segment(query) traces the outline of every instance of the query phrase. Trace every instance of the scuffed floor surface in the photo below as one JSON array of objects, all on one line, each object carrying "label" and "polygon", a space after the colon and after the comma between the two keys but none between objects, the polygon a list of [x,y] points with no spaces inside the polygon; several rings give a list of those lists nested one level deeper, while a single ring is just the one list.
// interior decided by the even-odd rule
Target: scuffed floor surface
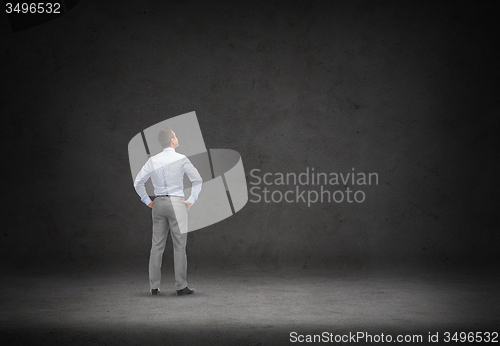
[{"label": "scuffed floor surface", "polygon": [[[146,271],[121,272],[82,272],[41,274],[7,273],[3,275],[1,291],[0,340],[1,344],[122,345],[128,344],[195,345],[272,345],[293,344],[290,334],[307,336],[325,332],[335,335],[363,332],[373,335],[422,335],[423,340],[417,344],[427,344],[428,333],[439,332],[440,344],[444,344],[444,332],[500,331],[500,288],[498,274],[476,274],[457,272],[408,273],[307,270],[283,271],[229,270],[196,271],[189,273],[189,284],[198,291],[192,296],[176,297],[172,272],[164,269],[162,295],[150,296]],[[368,340],[360,339],[355,343],[343,342],[343,344],[363,344]]]}]

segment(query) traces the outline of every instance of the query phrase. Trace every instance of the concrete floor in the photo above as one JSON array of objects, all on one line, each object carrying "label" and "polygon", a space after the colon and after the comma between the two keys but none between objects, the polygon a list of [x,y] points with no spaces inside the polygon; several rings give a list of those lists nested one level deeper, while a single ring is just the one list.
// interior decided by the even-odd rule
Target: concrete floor
[{"label": "concrete floor", "polygon": [[247,345],[290,344],[290,332],[301,334],[328,332],[336,334],[367,332],[373,334],[420,334],[426,340],[428,332],[442,332],[481,331],[500,331],[500,289],[498,273],[478,274],[452,271],[414,272],[295,270],[215,270],[211,272],[199,270],[189,273],[189,284],[198,290],[194,296],[176,297],[173,284],[173,272],[164,269],[162,296],[151,296],[149,292],[147,272],[135,270],[128,271],[86,272],[31,274],[25,272],[4,274],[0,290],[1,310],[0,319],[2,344],[97,344],[110,345],[137,344],[188,345],[192,344]]}]

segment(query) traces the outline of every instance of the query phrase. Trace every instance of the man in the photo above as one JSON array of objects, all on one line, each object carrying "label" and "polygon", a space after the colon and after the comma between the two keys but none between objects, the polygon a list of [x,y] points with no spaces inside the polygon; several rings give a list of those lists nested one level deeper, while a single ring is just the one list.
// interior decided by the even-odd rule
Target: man
[{"label": "man", "polygon": [[[195,290],[188,287],[187,282],[187,265],[186,246],[188,226],[188,217],[187,213],[197,199],[202,187],[202,179],[198,171],[186,156],[175,152],[175,148],[179,146],[178,139],[170,127],[165,127],[158,133],[158,139],[164,150],[158,154],[149,158],[135,179],[134,186],[142,201],[152,209],[153,232],[149,266],[149,277],[151,293],[156,296],[160,291],[161,271],[162,259],[169,229],[173,244],[175,276],[177,295],[193,294]],[[187,200],[183,200],[183,176],[185,172],[192,183],[191,195]],[[150,177],[153,184],[156,197],[152,202],[147,194],[144,184]]]}]

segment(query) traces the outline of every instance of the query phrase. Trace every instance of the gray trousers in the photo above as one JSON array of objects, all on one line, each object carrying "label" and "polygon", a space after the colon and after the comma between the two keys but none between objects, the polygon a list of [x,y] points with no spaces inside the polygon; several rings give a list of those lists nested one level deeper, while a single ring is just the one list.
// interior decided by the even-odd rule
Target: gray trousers
[{"label": "gray trousers", "polygon": [[[186,247],[188,223],[187,208],[186,204],[180,202],[182,198],[175,196],[169,197],[157,197],[154,202],[152,210],[153,231],[149,267],[149,280],[151,289],[160,288],[162,259],[169,230],[171,235],[173,246],[174,263],[175,273],[175,285],[177,290],[184,289],[187,285],[187,264]],[[183,230],[183,235],[180,230]]]}]

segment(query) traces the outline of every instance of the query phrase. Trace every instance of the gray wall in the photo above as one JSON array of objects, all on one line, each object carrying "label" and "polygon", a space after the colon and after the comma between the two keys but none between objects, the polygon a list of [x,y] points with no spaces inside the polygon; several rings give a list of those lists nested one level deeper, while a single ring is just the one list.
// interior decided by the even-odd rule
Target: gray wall
[{"label": "gray wall", "polygon": [[4,13],[1,17],[2,72],[1,101],[3,153],[2,188],[4,200],[1,251],[3,265],[16,267],[42,263],[62,263],[97,268],[106,264],[147,266],[151,236],[151,213],[134,191],[128,163],[127,143],[137,132],[164,119],[195,110],[208,148],[229,148],[241,153],[248,181],[254,181],[249,172],[256,167],[264,172],[302,172],[308,167],[320,172],[378,172],[380,185],[367,187],[365,203],[318,203],[313,205],[278,203],[248,203],[239,213],[223,222],[189,234],[188,253],[191,268],[215,266],[317,267],[352,268],[406,265],[449,266],[473,263],[482,267],[498,254],[498,129],[493,123],[498,107],[498,55],[494,48],[498,23],[491,6],[475,7],[464,3],[448,5],[426,2],[305,1],[256,3],[252,1],[182,2],[147,1],[133,2],[82,0],[69,14],[37,27],[13,34]]}]

